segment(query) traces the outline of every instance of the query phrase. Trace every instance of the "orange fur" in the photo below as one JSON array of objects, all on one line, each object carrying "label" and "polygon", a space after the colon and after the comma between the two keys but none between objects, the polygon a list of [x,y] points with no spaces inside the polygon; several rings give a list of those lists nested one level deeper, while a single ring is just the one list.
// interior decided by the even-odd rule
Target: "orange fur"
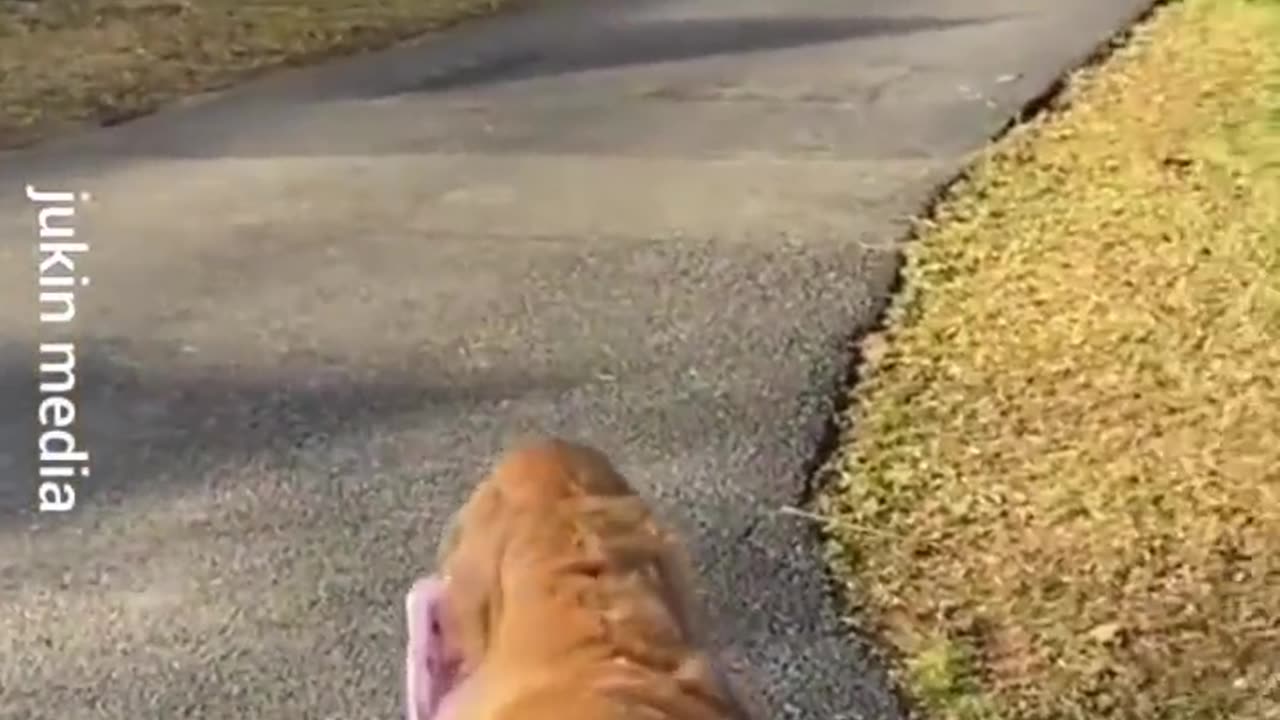
[{"label": "orange fur", "polygon": [[629,717],[662,720],[745,720],[746,715],[715,665],[699,634],[691,583],[692,571],[681,542],[658,524],[647,506],[603,454],[591,448],[553,439],[528,444],[506,454],[458,513],[441,546],[441,569],[448,587],[450,632],[457,640],[468,679],[459,694],[456,720],[622,720]]}]

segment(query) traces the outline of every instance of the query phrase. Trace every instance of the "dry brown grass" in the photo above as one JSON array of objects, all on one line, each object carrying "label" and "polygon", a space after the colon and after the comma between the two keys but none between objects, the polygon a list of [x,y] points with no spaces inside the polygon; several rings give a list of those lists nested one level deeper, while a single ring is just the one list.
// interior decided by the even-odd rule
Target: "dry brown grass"
[{"label": "dry brown grass", "polygon": [[112,123],[151,111],[174,98],[220,88],[265,68],[302,63],[323,57],[387,46],[405,38],[512,5],[516,0],[247,0],[0,0],[0,149],[29,143],[79,123]]},{"label": "dry brown grass", "polygon": [[1280,718],[1280,25],[1280,2],[1191,0],[1164,8],[1106,65],[1075,77],[1063,106],[1003,140],[946,200],[910,252],[904,295],[885,334],[870,343],[833,489],[822,503],[831,520],[832,557],[880,630],[900,654],[903,685],[936,718]]}]

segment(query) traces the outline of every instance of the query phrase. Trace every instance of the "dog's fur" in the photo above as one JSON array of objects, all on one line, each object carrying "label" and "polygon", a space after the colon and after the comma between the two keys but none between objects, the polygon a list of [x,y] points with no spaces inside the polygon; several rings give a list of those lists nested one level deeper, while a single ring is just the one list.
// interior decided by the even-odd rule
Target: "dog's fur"
[{"label": "dog's fur", "polygon": [[457,666],[458,683],[438,709],[429,701],[431,720],[746,720],[746,713],[710,654],[695,607],[691,583],[692,571],[681,542],[658,524],[646,503],[598,450],[560,440],[542,440],[511,451],[479,485],[445,534],[439,559],[443,588],[440,618],[444,646],[432,662]]}]

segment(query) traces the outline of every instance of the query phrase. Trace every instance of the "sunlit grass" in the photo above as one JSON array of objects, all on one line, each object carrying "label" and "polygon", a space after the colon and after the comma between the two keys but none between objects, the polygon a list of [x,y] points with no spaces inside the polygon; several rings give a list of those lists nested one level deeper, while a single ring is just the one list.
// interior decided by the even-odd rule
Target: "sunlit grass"
[{"label": "sunlit grass", "polygon": [[1165,8],[1105,65],[1074,78],[1062,107],[1002,140],[945,201],[910,251],[905,287],[885,335],[872,339],[836,468],[840,479],[822,504],[832,518],[832,558],[900,658],[903,683],[918,703],[943,718],[1280,718],[1280,171],[1280,37],[1277,0],[1189,0]]},{"label": "sunlit grass", "polygon": [[264,68],[310,61],[320,57],[386,46],[402,39],[515,4],[516,0],[303,0],[292,2],[279,0],[0,0],[0,149],[46,137],[71,124],[116,121],[144,113],[178,97],[222,87]]}]

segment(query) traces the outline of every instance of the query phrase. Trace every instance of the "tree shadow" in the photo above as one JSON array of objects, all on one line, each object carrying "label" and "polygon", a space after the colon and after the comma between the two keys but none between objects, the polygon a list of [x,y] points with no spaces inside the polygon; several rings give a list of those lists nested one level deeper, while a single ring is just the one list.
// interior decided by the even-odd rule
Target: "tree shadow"
[{"label": "tree shadow", "polygon": [[[73,481],[77,506],[119,501],[144,493],[179,490],[178,484],[197,485],[207,480],[209,468],[228,462],[290,463],[312,450],[324,449],[357,435],[367,436],[395,421],[416,416],[433,427],[454,422],[509,400],[534,394],[563,392],[577,384],[567,375],[542,375],[510,366],[480,377],[429,366],[355,370],[304,358],[279,368],[195,367],[189,363],[165,364],[149,360],[142,366],[121,362],[112,352],[109,340],[82,341],[77,348],[76,389],[66,395],[76,403],[78,418],[73,430],[79,447],[90,451],[91,476]],[[35,349],[10,343],[0,348],[0,527],[32,518],[38,484],[38,359]]]},{"label": "tree shadow", "polygon": [[[1007,20],[1007,15],[951,18],[903,15],[748,17],[634,21],[565,14],[546,21],[536,14],[496,20],[425,42],[268,75],[188,107],[180,105],[116,126],[73,135],[45,144],[0,154],[0,182],[8,181],[5,170],[21,171],[12,182],[25,182],[45,176],[62,177],[88,171],[98,173],[115,163],[137,157],[202,158],[377,154],[386,141],[379,132],[343,124],[341,136],[328,129],[316,136],[281,134],[318,103],[347,100],[369,100],[418,94],[466,93],[499,84],[565,76],[588,71],[793,48],[853,40],[926,33]],[[503,109],[519,113],[518,104]]]},{"label": "tree shadow", "polygon": [[376,97],[417,92],[441,92],[473,88],[501,82],[513,82],[587,71],[783,49],[866,38],[945,30],[955,27],[993,21],[997,18],[947,18],[904,16],[828,17],[824,16],[764,18],[752,17],[664,20],[601,26],[591,33],[576,34],[557,43],[522,44],[485,48],[476,53],[424,68],[420,78],[392,88],[369,86],[357,97]]}]

